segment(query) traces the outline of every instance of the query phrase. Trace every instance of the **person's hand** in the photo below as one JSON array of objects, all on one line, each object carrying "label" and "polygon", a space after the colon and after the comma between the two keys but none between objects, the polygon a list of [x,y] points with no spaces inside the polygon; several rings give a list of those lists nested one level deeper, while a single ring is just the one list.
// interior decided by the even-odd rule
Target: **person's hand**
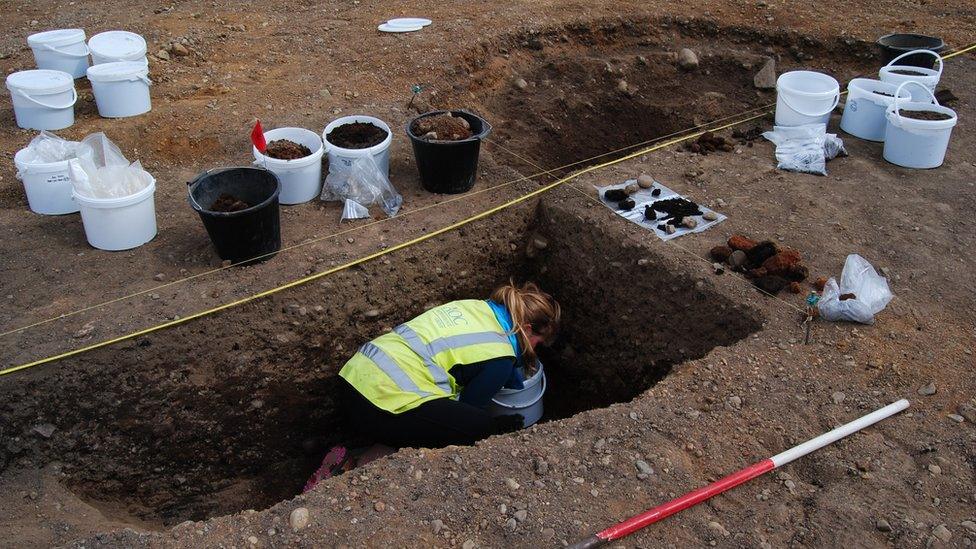
[{"label": "person's hand", "polygon": [[522,429],[524,425],[524,417],[519,414],[513,414],[511,415],[503,415],[492,418],[493,425],[495,434],[502,434],[517,431]]}]

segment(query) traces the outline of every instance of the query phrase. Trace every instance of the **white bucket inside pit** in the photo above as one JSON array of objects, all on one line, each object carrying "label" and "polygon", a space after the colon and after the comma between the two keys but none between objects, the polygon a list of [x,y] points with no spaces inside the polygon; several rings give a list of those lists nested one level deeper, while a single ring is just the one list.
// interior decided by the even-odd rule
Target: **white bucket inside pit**
[{"label": "white bucket inside pit", "polygon": [[74,191],[73,198],[79,204],[86,237],[90,245],[99,249],[113,251],[132,249],[152,240],[157,232],[154,202],[155,180],[148,173],[144,175],[151,180],[145,188],[129,196],[118,198],[94,198],[83,196]]},{"label": "white bucket inside pit", "polygon": [[[843,131],[860,139],[879,142],[884,140],[886,121],[886,111],[892,105],[897,86],[877,80],[862,78],[855,78],[848,83],[848,93],[840,126]],[[905,100],[909,100],[911,96],[909,91],[903,89],[900,97]],[[875,92],[880,92],[889,95],[883,95]]]},{"label": "white bucket inside pit", "polygon": [[779,76],[776,83],[777,99],[775,114],[775,126],[795,126],[818,123],[826,124],[829,120],[830,114],[839,102],[840,90],[838,82],[829,75],[812,71],[790,71]]},{"label": "white bucket inside pit", "polygon": [[[347,168],[351,167],[354,161],[363,156],[372,155],[380,169],[389,178],[389,148],[392,141],[392,132],[387,124],[378,118],[364,115],[353,115],[340,118],[329,123],[325,128],[322,134],[322,139],[329,159],[330,169],[333,164]],[[384,141],[374,146],[361,149],[350,149],[339,147],[328,142],[327,136],[334,128],[347,124],[355,123],[357,122],[370,123],[385,130],[388,134]]]},{"label": "white bucket inside pit", "polygon": [[[18,178],[22,180],[30,209],[35,213],[47,215],[58,215],[79,212],[79,206],[72,198],[72,185],[68,170],[69,160],[53,162],[34,162],[31,158],[31,152],[25,148],[15,154],[14,160]],[[69,142],[77,147],[78,142]]]},{"label": "white bucket inside pit", "polygon": [[94,65],[105,63],[125,61],[136,61],[148,66],[146,41],[140,35],[126,31],[107,31],[95,35],[90,38],[88,44]]},{"label": "white bucket inside pit", "polygon": [[544,412],[543,399],[546,389],[546,380],[543,365],[539,363],[537,372],[523,382],[523,389],[515,389],[503,388],[494,396],[489,405],[489,412],[494,416],[521,414],[524,418],[523,427],[529,427],[540,420]]},{"label": "white bucket inside pit", "polygon": [[[921,169],[935,168],[943,164],[952,131],[958,120],[956,112],[939,104],[932,93],[920,83],[911,81],[901,84],[898,88],[899,92],[907,86],[920,87],[928,94],[931,102],[904,101],[898,96],[886,113],[887,120],[883,158],[892,163],[903,167]],[[908,110],[941,113],[951,117],[945,120],[921,120],[903,116],[902,112]]]},{"label": "white bucket inside pit", "polygon": [[27,41],[33,52],[36,64],[38,69],[53,70],[66,72],[76,79],[84,76],[89,65],[89,51],[85,42],[86,36],[83,29],[58,29],[33,34],[27,37]]},{"label": "white bucket inside pit", "polygon": [[17,125],[22,129],[57,130],[71,126],[74,121],[74,106],[78,98],[74,85],[73,77],[69,73],[51,70],[29,70],[12,73],[6,79],[6,85],[11,95]]},{"label": "white bucket inside pit", "polygon": [[[910,81],[919,82],[933,94],[940,79],[943,68],[942,56],[930,50],[921,49],[907,52],[893,59],[890,63],[879,70],[879,77],[881,81],[898,86]],[[917,54],[923,54],[935,56],[939,69],[935,69],[906,65],[896,65],[897,61],[905,57]],[[929,95],[919,86],[914,86],[909,89],[913,101],[920,102],[929,102]],[[911,72],[915,74],[899,74],[895,71]]]},{"label": "white bucket inside pit", "polygon": [[107,118],[121,118],[139,115],[151,111],[150,85],[152,84],[148,77],[148,67],[140,62],[126,61],[99,64],[89,68],[87,72],[100,116]]},{"label": "white bucket inside pit", "polygon": [[292,160],[278,159],[266,156],[252,146],[252,153],[255,159],[254,165],[261,166],[275,174],[280,182],[279,203],[284,204],[297,204],[307,202],[320,195],[322,184],[322,165],[321,160],[324,153],[322,138],[313,131],[301,128],[286,127],[271,130],[264,133],[265,141],[269,144],[273,141],[285,139],[304,145],[312,152],[309,156]]}]

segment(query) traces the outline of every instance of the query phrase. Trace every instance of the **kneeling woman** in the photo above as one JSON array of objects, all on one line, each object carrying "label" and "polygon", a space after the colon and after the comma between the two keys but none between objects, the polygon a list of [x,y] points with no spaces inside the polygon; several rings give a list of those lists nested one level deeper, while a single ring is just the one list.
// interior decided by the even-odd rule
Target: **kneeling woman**
[{"label": "kneeling woman", "polygon": [[522,427],[522,416],[505,416],[493,419],[486,407],[502,387],[520,389],[525,378],[537,370],[536,346],[551,343],[559,328],[561,306],[532,282],[520,286],[509,284],[497,288],[489,300],[459,300],[435,307],[366,344],[345,365],[338,374],[354,389],[350,411],[354,427],[365,437],[393,447],[413,446],[438,447],[453,444],[469,444],[495,433]]}]

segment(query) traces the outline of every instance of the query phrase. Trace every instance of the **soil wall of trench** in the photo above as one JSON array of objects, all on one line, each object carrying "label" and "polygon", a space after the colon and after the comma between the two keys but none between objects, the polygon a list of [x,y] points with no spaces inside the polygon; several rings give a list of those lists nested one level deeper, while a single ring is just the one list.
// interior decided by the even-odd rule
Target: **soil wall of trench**
[{"label": "soil wall of trench", "polygon": [[[728,345],[761,328],[759,313],[721,296],[643,246],[626,245],[604,225],[586,222],[574,212],[573,202],[548,200],[519,206],[395,254],[287,292],[146,337],[107,347],[1,380],[0,468],[61,463],[69,488],[94,504],[104,503],[161,526],[265,507],[296,495],[328,445],[350,437],[337,372],[357,346],[434,305],[453,299],[486,296],[492,287],[510,279],[536,279],[562,303],[565,317],[563,335],[544,355],[549,381],[544,421],[568,417],[581,411],[632,399],[664,376],[675,363],[704,356],[716,345]],[[41,433],[43,424],[56,427],[49,437]]]}]

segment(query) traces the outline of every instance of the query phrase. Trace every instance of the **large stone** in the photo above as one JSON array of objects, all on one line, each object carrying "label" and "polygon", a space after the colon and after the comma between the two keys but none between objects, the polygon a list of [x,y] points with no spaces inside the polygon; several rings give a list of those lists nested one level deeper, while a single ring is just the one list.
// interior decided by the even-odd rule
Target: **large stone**
[{"label": "large stone", "polygon": [[292,511],[289,517],[289,523],[293,531],[294,532],[298,532],[307,527],[310,521],[309,510],[304,507],[299,507]]},{"label": "large stone", "polygon": [[699,65],[699,61],[695,52],[688,48],[682,48],[678,54],[678,64],[681,69],[690,71],[697,69]]},{"label": "large stone", "polygon": [[777,78],[775,68],[775,62],[773,58],[767,58],[766,62],[760,70],[754,77],[754,86],[759,89],[775,89]]}]

